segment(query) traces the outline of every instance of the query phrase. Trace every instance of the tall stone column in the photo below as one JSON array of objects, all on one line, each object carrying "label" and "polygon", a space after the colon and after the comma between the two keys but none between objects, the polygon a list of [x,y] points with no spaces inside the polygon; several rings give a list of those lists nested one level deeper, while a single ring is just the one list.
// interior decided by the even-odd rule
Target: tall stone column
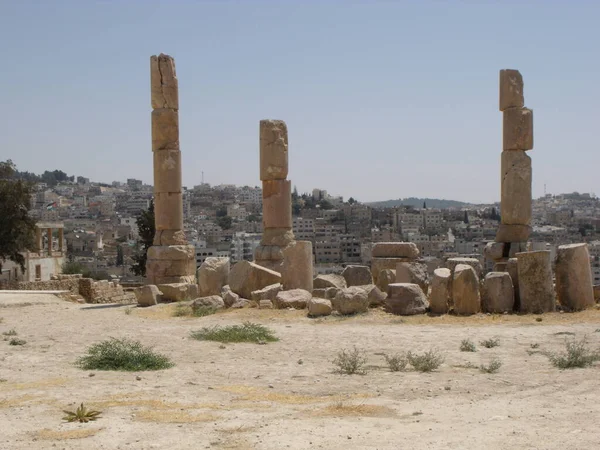
[{"label": "tall stone column", "polygon": [[524,107],[523,82],[522,75],[516,70],[506,69],[500,71],[500,109],[503,113],[503,151],[501,157],[501,224],[496,237],[496,242],[504,244],[503,257],[507,258],[512,247],[519,247],[517,251],[524,251],[523,244],[528,240],[531,229],[530,225],[532,212],[531,197],[532,172],[531,159],[525,152],[533,148],[533,111]]},{"label": "tall stone column", "polygon": [[174,59],[167,55],[161,54],[150,58],[151,67],[152,143],[154,175],[154,205],[156,230],[153,246],[148,249],[146,272],[149,284],[187,283],[195,283],[195,255],[194,246],[188,244],[183,231],[183,212],[181,156],[179,140],[178,87]]},{"label": "tall stone column", "polygon": [[47,231],[48,250],[48,255],[51,256],[52,254],[52,228],[48,228]]}]

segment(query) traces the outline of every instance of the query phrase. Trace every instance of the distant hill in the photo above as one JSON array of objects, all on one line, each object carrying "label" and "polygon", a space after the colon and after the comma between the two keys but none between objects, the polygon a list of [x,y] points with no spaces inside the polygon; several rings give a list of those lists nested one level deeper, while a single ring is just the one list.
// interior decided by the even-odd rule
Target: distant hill
[{"label": "distant hill", "polygon": [[387,208],[399,206],[412,206],[416,208],[422,208],[425,201],[427,208],[436,208],[440,209],[455,208],[460,208],[470,205],[467,203],[458,201],[441,199],[419,198],[410,197],[410,198],[365,203],[372,207]]}]

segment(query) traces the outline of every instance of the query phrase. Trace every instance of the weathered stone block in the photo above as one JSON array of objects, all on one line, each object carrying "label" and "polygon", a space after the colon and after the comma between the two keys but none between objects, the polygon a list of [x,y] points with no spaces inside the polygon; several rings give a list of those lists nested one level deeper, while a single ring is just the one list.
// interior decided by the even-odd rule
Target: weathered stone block
[{"label": "weathered stone block", "polygon": [[179,193],[182,191],[181,160],[181,151],[172,149],[161,149],[153,151],[154,187],[154,192],[166,192]]},{"label": "weathered stone block", "polygon": [[280,273],[273,271],[254,263],[247,261],[239,261],[231,268],[228,283],[232,291],[244,298],[251,298],[252,291],[256,291],[272,284],[281,283],[281,277]]},{"label": "weathered stone block", "polygon": [[282,291],[284,287],[280,283],[276,283],[265,287],[259,290],[253,291],[251,294],[251,300],[255,301],[268,300],[274,301],[278,293]]},{"label": "weathered stone block", "polygon": [[223,299],[218,295],[211,295],[195,299],[192,304],[192,310],[196,310],[201,308],[206,307],[217,309],[221,309],[225,308],[225,304]]},{"label": "weathered stone block", "polygon": [[353,286],[361,286],[366,285],[373,284],[373,279],[370,270],[368,266],[356,265],[349,265],[344,268],[341,274],[345,280],[348,287]]},{"label": "weathered stone block", "polygon": [[[377,286],[382,292],[387,293],[389,284],[396,282],[396,269],[384,269],[379,272],[377,279]],[[375,275],[374,278],[375,280]]]},{"label": "weathered stone block", "polygon": [[446,262],[447,267],[454,273],[456,266],[460,264],[467,265],[473,267],[477,276],[482,276],[483,272],[482,266],[479,260],[475,258],[461,257],[456,257],[452,258],[448,258]]},{"label": "weathered stone block", "polygon": [[492,261],[496,261],[502,259],[504,255],[505,244],[501,242],[488,242],[484,250],[484,254],[486,258]]},{"label": "weathered stone block", "polygon": [[259,309],[272,309],[274,308],[273,301],[271,300],[260,300],[258,305]]},{"label": "weathered stone block", "polygon": [[307,302],[308,310],[308,316],[313,317],[326,316],[332,314],[332,304],[330,300],[321,298],[312,298]]},{"label": "weathered stone block", "polygon": [[506,267],[506,271],[510,276],[513,284],[514,290],[514,297],[515,301],[513,310],[517,311],[520,310],[519,282],[518,281],[518,262],[517,258],[510,258],[507,262]]},{"label": "weathered stone block", "polygon": [[226,257],[208,257],[202,264],[197,271],[197,275],[199,290],[201,296],[220,295],[223,288],[227,284],[230,270],[230,260]]},{"label": "weathered stone block", "polygon": [[[261,241],[262,246],[277,246],[281,248],[285,247],[294,240],[294,235],[291,227],[286,227],[282,228],[264,228]],[[270,259],[275,259],[275,256],[271,256]]]},{"label": "weathered stone block", "polygon": [[178,113],[175,109],[154,109],[151,116],[152,144],[152,150],[155,151],[161,149],[179,149],[179,122]]},{"label": "weathered stone block", "polygon": [[324,288],[328,288],[332,287],[340,289],[346,288],[347,286],[345,278],[341,275],[337,274],[326,274],[322,275],[318,275],[313,281],[313,285],[314,289]]},{"label": "weathered stone block", "polygon": [[517,260],[518,278],[520,302],[520,312],[538,314],[555,310],[555,294],[553,286],[552,272],[550,255],[550,251],[536,251],[532,252],[525,252],[516,254]]},{"label": "weathered stone block", "polygon": [[396,283],[407,283],[418,284],[422,289],[424,294],[427,294],[429,285],[429,276],[426,265],[418,262],[402,262],[397,264],[396,269]]},{"label": "weathered stone block", "polygon": [[151,64],[151,104],[153,109],[166,108],[175,109],[179,109],[178,96],[178,80],[176,74],[174,59],[168,55],[161,54],[157,56],[152,56],[150,60]]},{"label": "weathered stone block", "polygon": [[283,261],[284,257],[282,247],[275,245],[259,245],[254,252],[254,258],[258,261]]},{"label": "weathered stone block", "polygon": [[376,285],[370,284],[371,285],[357,286],[364,290],[367,294],[369,302],[369,307],[374,307],[383,306],[387,297],[387,294],[381,291]]},{"label": "weathered stone block", "polygon": [[513,242],[520,242],[527,241],[531,232],[531,227],[528,225],[518,225],[500,224],[499,228],[497,232],[495,240],[498,242],[508,243]]},{"label": "weathered stone block", "polygon": [[188,245],[188,243],[184,232],[180,229],[176,230],[156,230],[153,245],[156,246]]},{"label": "weathered stone block", "polygon": [[556,290],[559,302],[565,309],[573,311],[582,310],[595,305],[593,286],[593,280],[591,270],[589,253],[587,244],[583,243],[576,244],[562,245],[558,246],[555,265],[556,285]]},{"label": "weathered stone block", "polygon": [[188,300],[194,299],[198,297],[198,287],[196,284],[178,283],[169,283],[165,284],[161,284],[157,286],[159,290],[163,293],[163,297],[165,300],[178,302]]},{"label": "weathered stone block", "polygon": [[415,243],[409,242],[379,242],[372,245],[372,257],[397,258],[411,258],[416,259],[419,255],[419,250]]},{"label": "weathered stone block", "polygon": [[229,285],[224,285],[221,291],[221,296],[223,299],[226,307],[230,307],[240,301],[240,296],[232,291]]},{"label": "weathered stone block", "polygon": [[453,270],[452,291],[452,295],[454,306],[454,312],[459,315],[468,315],[475,314],[481,311],[481,301],[479,287],[479,279],[475,270],[472,266],[464,264],[457,264]]},{"label": "weathered stone block", "polygon": [[390,313],[398,315],[409,315],[424,314],[429,306],[429,302],[419,285],[412,283],[393,283],[388,286],[388,296],[386,300],[385,310]]},{"label": "weathered stone block", "polygon": [[533,148],[533,113],[531,109],[525,108],[509,108],[503,111],[503,150],[529,150]]},{"label": "weathered stone block", "polygon": [[532,174],[531,159],[524,151],[518,150],[511,150],[509,151],[503,151],[501,157],[501,216],[503,224],[513,225],[529,225],[531,220],[532,210]]},{"label": "weathered stone block", "polygon": [[369,303],[368,296],[364,289],[357,286],[352,286],[338,291],[335,298],[332,301],[333,309],[344,315],[356,314],[368,311]]},{"label": "weathered stone block", "polygon": [[500,70],[499,101],[499,106],[500,112],[510,108],[522,108],[524,105],[524,97],[523,88],[524,86],[522,77],[518,70],[505,69]]},{"label": "weathered stone block", "polygon": [[158,304],[162,299],[162,293],[156,285],[146,285],[139,288],[134,291],[138,302],[138,305],[143,307],[148,306],[152,306]]},{"label": "weathered stone block", "polygon": [[181,260],[187,261],[192,260],[195,262],[195,247],[192,245],[172,245],[168,246],[153,246],[148,249],[147,255],[148,259],[157,260],[166,260],[170,261]]},{"label": "weathered stone block", "polygon": [[505,272],[490,272],[485,276],[482,303],[482,308],[484,312],[493,313],[502,313],[512,311],[514,307],[514,287],[509,273]]},{"label": "weathered stone block", "polygon": [[182,193],[173,193],[155,192],[154,196],[155,216],[156,230],[183,230],[183,204]]},{"label": "weathered stone block", "polygon": [[302,289],[292,289],[294,290],[281,291],[277,294],[273,303],[276,309],[282,309],[291,308],[298,309],[303,309],[307,307],[307,303],[312,297],[312,293]]},{"label": "weathered stone block", "polygon": [[287,180],[270,180],[268,181],[263,181],[263,223],[265,228],[292,228],[291,198],[291,181]]},{"label": "weathered stone block", "polygon": [[374,284],[379,285],[379,275],[383,269],[391,269],[395,272],[397,264],[401,262],[411,262],[414,260],[411,258],[387,258],[373,257],[371,260],[371,272],[374,280]]},{"label": "weathered stone block", "polygon": [[451,296],[450,285],[451,273],[450,269],[444,268],[439,268],[434,270],[431,286],[431,290],[429,298],[430,310],[432,314],[447,314],[449,307],[449,303]]},{"label": "weathered stone block", "polygon": [[278,120],[261,120],[259,132],[260,136],[260,178],[262,181],[273,180],[283,180],[287,178],[288,172],[288,136],[287,127],[284,121]]},{"label": "weathered stone block", "polygon": [[283,286],[285,290],[296,289],[303,289],[312,293],[313,287],[313,263],[312,242],[308,241],[294,241],[282,250],[284,255],[282,272],[281,273]]}]

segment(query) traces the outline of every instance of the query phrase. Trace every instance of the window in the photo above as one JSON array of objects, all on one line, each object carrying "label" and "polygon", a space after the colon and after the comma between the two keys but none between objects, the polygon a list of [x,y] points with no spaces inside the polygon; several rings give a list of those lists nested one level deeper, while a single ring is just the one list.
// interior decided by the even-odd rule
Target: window
[{"label": "window", "polygon": [[35,272],[36,280],[41,280],[42,275],[41,274],[41,265],[36,265],[35,268]]}]

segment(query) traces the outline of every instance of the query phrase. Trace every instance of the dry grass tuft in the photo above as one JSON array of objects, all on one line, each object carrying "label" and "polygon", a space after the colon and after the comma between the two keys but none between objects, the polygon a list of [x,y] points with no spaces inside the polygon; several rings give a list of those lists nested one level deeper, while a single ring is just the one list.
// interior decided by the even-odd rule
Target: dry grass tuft
[{"label": "dry grass tuft", "polygon": [[46,440],[56,440],[77,439],[81,439],[93,436],[105,428],[90,428],[70,430],[60,431],[53,430],[45,428],[35,433],[35,437],[39,439]]},{"label": "dry grass tuft", "polygon": [[220,418],[217,416],[205,413],[197,414],[191,414],[187,412],[178,410],[147,410],[136,413],[135,419],[139,421],[162,423],[190,423],[216,421]]},{"label": "dry grass tuft", "polygon": [[316,410],[312,413],[321,416],[350,417],[389,417],[397,415],[394,410],[386,406],[379,405],[353,404],[345,403],[341,400],[322,409]]}]

